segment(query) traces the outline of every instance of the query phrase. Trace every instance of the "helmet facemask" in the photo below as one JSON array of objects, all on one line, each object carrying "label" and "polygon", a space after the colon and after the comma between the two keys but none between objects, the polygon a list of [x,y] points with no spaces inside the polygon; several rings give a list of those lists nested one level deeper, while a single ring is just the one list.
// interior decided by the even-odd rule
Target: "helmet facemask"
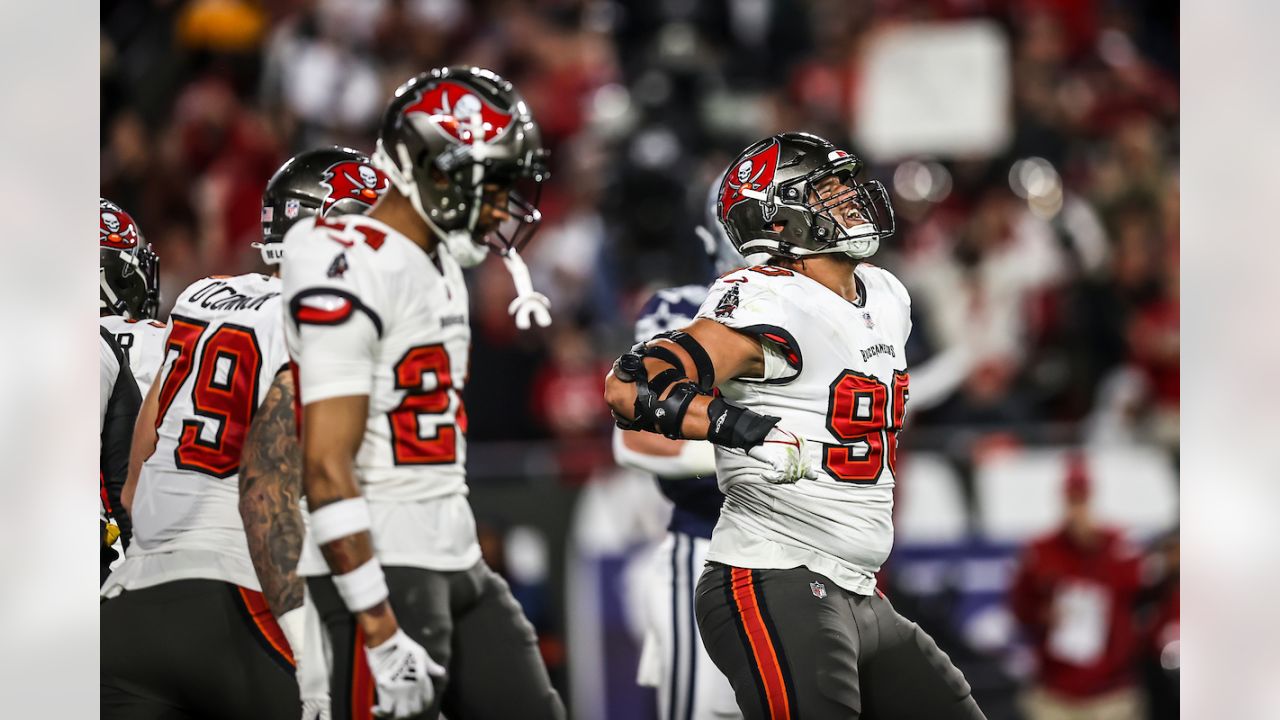
[{"label": "helmet facemask", "polygon": [[812,255],[841,253],[857,259],[875,254],[881,240],[895,232],[895,219],[887,191],[879,181],[860,182],[855,179],[864,166],[860,160],[819,137],[804,133],[782,133],[756,143],[739,154],[720,187],[719,220],[741,254],[766,253],[773,256],[792,259]]},{"label": "helmet facemask", "polygon": [[821,253],[841,252],[855,259],[870,257],[877,251],[881,238],[892,235],[896,226],[894,213],[886,190],[880,181],[859,182],[854,179],[861,164],[851,158],[840,158],[830,165],[804,177],[782,185],[780,189],[783,197],[799,196],[805,198],[805,207],[812,217],[810,224],[812,237],[816,241],[830,243],[829,247],[814,252]]}]

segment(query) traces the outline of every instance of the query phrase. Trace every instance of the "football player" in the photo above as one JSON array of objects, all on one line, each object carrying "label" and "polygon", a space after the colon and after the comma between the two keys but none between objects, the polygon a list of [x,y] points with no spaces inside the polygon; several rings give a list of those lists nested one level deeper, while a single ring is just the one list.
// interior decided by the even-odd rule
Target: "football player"
[{"label": "football player", "polygon": [[[705,562],[710,539],[724,498],[717,487],[713,446],[704,440],[670,439],[654,434],[614,430],[613,453],[618,464],[655,475],[661,492],[674,504],[667,535],[652,558],[644,602],[645,635],[638,676],[640,684],[657,688],[660,720],[700,720],[740,717],[728,679],[713,666],[698,634],[694,613],[694,585]],[[673,332],[692,323],[708,291],[704,284],[659,289],[643,306],[635,326],[635,340],[642,343],[660,334]],[[718,181],[711,186],[707,224],[696,229],[717,277],[747,265],[714,217],[719,186]]]},{"label": "football player", "polygon": [[160,304],[159,285],[159,258],[144,238],[132,216],[113,202],[100,198],[100,326],[115,337],[133,373],[140,393],[145,398],[162,360],[165,325],[157,319]]},{"label": "football player", "polygon": [[105,581],[111,566],[118,558],[131,533],[128,515],[122,511],[121,494],[126,481],[132,433],[141,402],[141,397],[125,356],[115,337],[100,327],[100,473],[102,498],[100,564],[100,583]]},{"label": "football player", "polygon": [[[241,516],[241,460],[249,428],[264,434],[292,404],[280,391],[289,367],[284,335],[279,275],[252,274],[198,280],[179,295],[165,340],[166,361],[145,401],[134,432],[129,479],[123,499],[135,521],[135,549],[109,579],[103,590],[103,647],[113,647],[111,663],[103,662],[102,705],[104,717],[137,717],[177,709],[193,716],[295,718],[301,714],[293,648],[304,648],[300,614],[301,586],[286,564],[295,561],[301,534],[297,506],[284,497],[271,520],[294,530],[293,536],[270,524],[245,523]],[[264,211],[263,260],[278,264],[281,234],[289,221],[328,208],[339,213],[368,208],[371,203],[362,196],[330,204],[324,171],[343,163],[372,171],[365,157],[353,151],[335,148],[305,153],[285,164],[270,181]],[[293,475],[295,487],[300,472],[296,436],[284,435],[292,443],[269,471],[260,464],[255,478]],[[246,478],[244,494],[254,508],[263,508],[263,497]],[[259,560],[272,552],[280,566]],[[267,217],[269,211],[283,214],[279,222]]]},{"label": "football player", "polygon": [[[248,431],[241,459],[239,507],[251,556],[266,601],[289,640],[294,655],[304,720],[329,717],[328,674],[319,623],[311,603],[305,603],[305,587],[296,572],[305,527],[302,515],[301,453],[295,414],[296,390],[292,372],[278,372]],[[262,199],[263,241],[255,243],[266,266],[279,266],[283,259],[283,236],[295,223],[307,217],[365,213],[390,186],[386,176],[371,166],[368,156],[347,148],[332,147],[306,151],[288,160],[269,180]]]},{"label": "football player", "polygon": [[[101,403],[112,399],[110,414],[104,408],[101,444],[100,490],[102,495],[103,571],[117,562],[132,540],[130,521],[119,499],[127,476],[127,464],[133,424],[141,397],[145,396],[161,360],[164,325],[154,319],[159,305],[158,276],[158,257],[151,249],[131,215],[110,201],[100,197],[100,333],[112,339],[103,346],[111,349],[101,354],[101,371],[104,381]],[[106,385],[106,378],[114,378],[121,367],[131,372],[134,382]],[[128,393],[129,386],[138,391],[139,401],[112,398],[112,392]]]},{"label": "football player", "polygon": [[896,439],[904,421],[908,382],[903,350],[911,327],[909,296],[895,276],[864,261],[894,229],[893,210],[882,184],[857,180],[863,162],[819,137],[803,133],[782,133],[749,146],[731,165],[720,187],[717,216],[740,253],[768,252],[770,263],[731,273],[715,281],[694,322],[678,333],[643,344],[620,357],[606,381],[606,397],[621,428],[714,443],[718,484],[726,496],[697,589],[695,607],[700,634],[714,663],[728,677],[745,718],[982,718],[963,676],[926,633],[899,614],[876,588],[875,574],[890,551]]},{"label": "football player", "polygon": [[[560,718],[565,712],[540,657],[536,636],[504,581],[482,561],[465,478],[466,418],[462,403],[470,340],[468,295],[461,268],[479,263],[492,246],[512,268],[523,268],[516,253],[540,220],[534,203],[516,191],[521,182],[536,187],[546,176],[539,130],[521,97],[507,80],[479,68],[457,67],[423,73],[398,88],[383,117],[374,163],[390,177],[392,188],[367,215],[318,218],[298,223],[286,236],[283,274],[289,347],[298,371],[305,487],[311,522],[298,567],[327,629],[332,649],[331,692],[334,718],[369,718],[374,711],[400,718],[470,717]],[[517,278],[516,320],[544,322],[545,301],[534,296],[525,276]]]}]

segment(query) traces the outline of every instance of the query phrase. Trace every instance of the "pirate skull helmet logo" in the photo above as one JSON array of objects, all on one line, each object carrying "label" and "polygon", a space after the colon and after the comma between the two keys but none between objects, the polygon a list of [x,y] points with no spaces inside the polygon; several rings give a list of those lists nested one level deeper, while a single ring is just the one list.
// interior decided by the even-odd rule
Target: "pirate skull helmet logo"
[{"label": "pirate skull helmet logo", "polygon": [[749,180],[751,175],[752,163],[750,159],[743,161],[737,169],[737,178],[739,183],[745,183]]},{"label": "pirate skull helmet logo", "polygon": [[462,84],[449,80],[443,80],[424,90],[418,100],[403,110],[404,116],[411,117],[418,113],[424,114],[431,126],[454,142],[470,145],[480,142],[492,142],[502,136],[513,126],[514,115],[500,110]]},{"label": "pirate skull helmet logo", "polygon": [[138,246],[140,236],[137,230],[136,225],[130,216],[117,206],[106,203],[101,205],[100,216],[100,246],[123,250],[130,250]]},{"label": "pirate skull helmet logo", "polygon": [[322,201],[321,214],[326,215],[337,202],[352,199],[371,207],[389,186],[389,179],[374,167],[360,161],[348,160],[334,164],[325,170],[322,183],[329,188],[329,192]]}]

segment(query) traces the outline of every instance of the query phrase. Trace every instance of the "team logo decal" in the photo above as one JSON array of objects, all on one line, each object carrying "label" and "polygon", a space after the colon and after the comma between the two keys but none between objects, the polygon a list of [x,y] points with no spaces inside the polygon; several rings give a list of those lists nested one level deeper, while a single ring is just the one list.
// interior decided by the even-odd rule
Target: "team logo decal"
[{"label": "team logo decal", "polygon": [[130,249],[136,247],[138,243],[138,232],[131,218],[121,211],[103,210],[100,213],[100,246],[118,249]]},{"label": "team logo decal", "polygon": [[733,312],[736,310],[739,304],[739,293],[738,286],[734,283],[722,297],[715,309],[714,313],[717,318],[731,317]]},{"label": "team logo decal", "polygon": [[345,253],[339,253],[334,259],[328,268],[326,274],[330,278],[342,278],[349,268]]},{"label": "team logo decal", "polygon": [[827,597],[827,592],[823,583],[819,582],[811,582],[810,585],[811,591],[814,597],[821,599]]},{"label": "team logo decal", "polygon": [[[761,191],[772,183],[777,169],[779,153],[779,146],[775,141],[767,148],[743,160],[736,168],[726,175],[721,191],[720,204],[720,218],[727,221],[729,211],[737,204],[747,199],[743,192],[745,190]],[[767,206],[766,212],[771,211],[773,206]]]},{"label": "team logo decal", "polygon": [[424,91],[418,101],[404,109],[405,116],[411,116],[415,113],[425,113],[431,125],[455,142],[470,145],[480,142],[491,142],[504,134],[512,124],[513,116],[498,109],[476,95],[468,88],[455,82],[443,81]]},{"label": "team logo decal", "polygon": [[389,180],[383,173],[372,166],[358,161],[344,161],[335,164],[326,169],[322,182],[329,188],[329,192],[323,200],[320,214],[325,216],[337,201],[353,199],[371,207],[389,186]]}]

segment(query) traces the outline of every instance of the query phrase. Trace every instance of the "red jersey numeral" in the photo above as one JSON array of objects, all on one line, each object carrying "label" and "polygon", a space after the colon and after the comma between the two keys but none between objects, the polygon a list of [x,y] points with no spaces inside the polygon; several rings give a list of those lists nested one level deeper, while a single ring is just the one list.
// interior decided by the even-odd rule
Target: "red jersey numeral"
[{"label": "red jersey numeral", "polygon": [[[342,222],[327,220],[323,215],[316,215],[315,227],[336,231],[343,231],[352,228],[364,238],[364,242],[375,251],[379,250],[384,244],[386,237],[386,233],[378,229],[362,225],[352,226]],[[354,246],[354,241],[339,238],[335,233],[330,233],[329,238],[346,247]]]},{"label": "red jersey numeral", "polygon": [[[207,339],[197,353],[200,339],[207,329],[207,323],[173,317],[165,354],[176,349],[177,354],[161,386],[157,427],[162,424],[179,389],[194,370],[196,374],[191,393],[192,409],[196,417],[183,419],[181,433],[175,451],[175,465],[179,468],[198,471],[223,479],[238,472],[242,449],[249,424],[256,409],[262,357],[256,337],[250,328],[230,324],[219,326]],[[216,430],[212,440],[206,440],[201,433],[211,422]]]},{"label": "red jersey numeral", "polygon": [[795,273],[787,269],[774,266],[754,266],[746,269],[769,277],[788,276],[793,276]]},{"label": "red jersey numeral", "polygon": [[[892,390],[876,378],[846,369],[831,385],[829,411],[827,421],[828,430],[841,441],[842,445],[823,445],[823,468],[837,480],[859,484],[876,484],[886,463],[892,473],[896,467],[897,432],[902,428],[909,377],[905,372],[895,371]],[[889,403],[891,395],[893,400],[891,409]]]},{"label": "red jersey numeral", "polygon": [[[449,464],[457,461],[457,436],[460,431],[465,433],[465,416],[459,403],[456,423],[437,425],[435,432],[431,437],[422,437],[421,416],[427,414],[442,414],[449,410],[453,391],[449,355],[442,343],[411,348],[395,366],[395,388],[407,391],[400,405],[388,413],[391,429],[393,453],[396,465],[411,465]],[[429,373],[436,377],[435,389],[423,390],[424,378]]]}]

